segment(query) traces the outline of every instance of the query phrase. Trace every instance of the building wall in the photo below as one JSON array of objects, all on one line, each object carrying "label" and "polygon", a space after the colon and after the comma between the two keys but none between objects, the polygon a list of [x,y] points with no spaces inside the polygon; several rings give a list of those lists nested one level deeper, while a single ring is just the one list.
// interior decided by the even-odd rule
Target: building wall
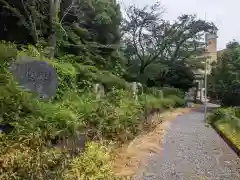
[{"label": "building wall", "polygon": [[[217,61],[217,36],[214,34],[207,34],[206,37],[206,42],[207,46],[206,49],[206,53],[202,55],[206,57],[207,57],[207,74],[210,74],[211,72],[211,63]],[[205,72],[206,71],[202,70],[197,71],[201,74],[202,78],[202,80],[200,79],[196,81],[198,84],[199,89],[198,90],[197,95],[199,100],[203,101],[205,100],[204,94],[205,96],[204,90],[205,92],[204,81],[204,76]]]},{"label": "building wall", "polygon": [[214,39],[207,40],[207,45],[208,43],[207,49],[208,54],[209,52],[208,56],[211,58],[209,58],[209,62],[211,63],[215,61],[216,63],[217,59],[217,40],[216,38]]},{"label": "building wall", "polygon": [[[214,34],[207,34],[206,37],[206,45],[207,43],[206,52],[204,55],[206,58],[207,56],[207,74],[210,74],[211,72],[211,65],[212,63],[217,61],[217,36]],[[204,71],[203,72],[204,74]]]}]

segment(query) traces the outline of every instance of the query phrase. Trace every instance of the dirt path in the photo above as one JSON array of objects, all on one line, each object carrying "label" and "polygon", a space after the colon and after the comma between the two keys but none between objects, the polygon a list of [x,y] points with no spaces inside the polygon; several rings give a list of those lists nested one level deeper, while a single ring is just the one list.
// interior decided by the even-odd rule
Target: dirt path
[{"label": "dirt path", "polygon": [[176,120],[171,122],[171,124],[167,131],[163,141],[162,150],[150,155],[147,161],[141,165],[134,179],[139,180],[240,180],[240,160],[237,156],[226,144],[211,127],[206,127],[203,121],[204,116],[203,112],[195,111],[183,115],[176,118]]}]

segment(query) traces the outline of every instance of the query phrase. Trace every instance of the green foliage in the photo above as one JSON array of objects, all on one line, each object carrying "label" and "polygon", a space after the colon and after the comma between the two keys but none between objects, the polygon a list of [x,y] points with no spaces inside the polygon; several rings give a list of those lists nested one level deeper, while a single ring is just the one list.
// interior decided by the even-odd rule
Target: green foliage
[{"label": "green foliage", "polygon": [[230,125],[233,129],[237,129],[240,130],[240,125],[239,127],[240,120],[238,116],[239,114],[238,109],[232,108],[224,108],[220,109],[217,109],[215,113],[211,116],[209,118],[209,122],[213,124],[224,123],[226,123]]},{"label": "green foliage", "polygon": [[108,180],[112,179],[113,175],[111,171],[110,155],[109,148],[108,150],[105,146],[93,142],[89,143],[88,142],[85,152],[81,155],[75,158],[70,162],[68,167],[63,173],[63,179],[66,180],[75,180],[76,178],[79,180],[84,180],[97,179]]},{"label": "green foliage", "polygon": [[11,59],[16,57],[17,55],[17,49],[15,44],[3,41],[0,41],[0,64],[1,66],[6,63],[10,63],[10,61]]},{"label": "green foliage", "polygon": [[[138,133],[138,127],[140,123],[140,118],[143,112],[143,108],[140,103],[134,100],[126,91],[120,90],[115,90],[114,94],[118,96],[113,97],[112,95],[111,100],[112,102],[116,102],[112,106],[108,103],[103,102],[103,104],[99,107],[103,108],[102,115],[106,113],[106,119],[104,123],[102,118],[102,123],[100,126],[102,130],[103,134],[108,134],[111,139],[119,140],[124,142],[125,141],[133,138],[136,133]],[[115,109],[111,111],[108,110],[108,109],[109,107]],[[108,95],[111,96],[111,94]]]},{"label": "green foliage", "polygon": [[217,109],[216,112],[208,117],[208,122],[215,126],[215,128],[216,128],[224,134],[240,151],[240,122],[239,109],[231,108],[220,108],[222,109]]},{"label": "green foliage", "polygon": [[61,62],[75,64],[80,64],[80,63],[84,65],[93,65],[93,63],[88,57],[84,56],[77,56],[72,54],[68,54],[63,56],[58,57],[58,62]]},{"label": "green foliage", "polygon": [[176,96],[172,95],[166,98],[163,98],[161,99],[155,96],[151,95],[142,95],[141,98],[141,102],[144,104],[144,108],[147,113],[156,112],[154,111],[159,111],[161,112],[167,110],[165,109],[181,107],[185,104],[184,103],[183,99],[180,98]]},{"label": "green foliage", "polygon": [[213,32],[216,28],[214,24],[196,18],[196,16],[184,14],[178,17],[177,20],[172,23],[169,21],[163,19],[163,15],[164,10],[161,3],[157,2],[157,3],[140,8],[135,5],[132,5],[127,8],[125,12],[126,15],[123,21],[122,26],[124,45],[123,49],[129,59],[128,66],[129,66],[128,70],[129,76],[149,86],[158,86],[160,87],[166,84],[185,90],[193,86],[194,75],[192,72],[193,69],[197,69],[196,57],[200,55],[204,52],[204,44],[202,34],[205,32]]},{"label": "green foliage", "polygon": [[97,75],[97,80],[106,86],[107,89],[109,89],[113,87],[122,88],[123,88],[123,89],[127,87],[127,82],[124,80],[118,77],[107,71],[103,71],[98,74]]},{"label": "green foliage", "polygon": [[184,91],[188,91],[188,89],[193,87],[194,85],[194,75],[193,71],[195,67],[187,67],[183,64],[181,64],[182,62],[179,63],[175,62],[173,66],[169,68],[169,69],[166,75],[162,77],[157,77],[156,84],[157,86],[160,81],[163,84],[170,85],[168,86],[174,87],[180,89]]},{"label": "green foliage", "polygon": [[182,98],[177,95],[170,95],[168,98],[172,100],[174,103],[174,107],[183,107],[184,106],[184,102],[183,98]]},{"label": "green foliage", "polygon": [[14,128],[13,132],[6,135],[1,135],[0,162],[4,163],[0,170],[2,179],[28,179],[33,176],[36,179],[48,178],[53,179],[70,179],[82,173],[80,178],[93,177],[104,178],[111,174],[109,161],[107,151],[102,147],[93,143],[89,144],[83,155],[72,159],[71,158],[70,152],[55,148],[49,148],[48,144],[51,139],[75,136],[77,132],[83,132],[90,129],[96,137],[123,142],[133,138],[140,130],[141,119],[144,109],[153,110],[170,108],[176,106],[174,98],[168,98],[161,100],[151,95],[147,95],[147,102],[141,97],[139,101],[135,101],[129,92],[124,90],[112,89],[104,99],[96,100],[93,94],[89,93],[78,94],[74,90],[66,92],[59,101],[53,103],[34,100],[30,94],[18,89],[12,80],[10,74],[7,77],[8,83],[1,87],[0,91],[1,93],[1,123],[10,123]]},{"label": "green foliage", "polygon": [[162,90],[165,98],[166,97],[171,95],[175,95],[183,98],[184,96],[184,94],[180,89],[167,87],[163,87]]},{"label": "green foliage", "polygon": [[49,65],[50,64],[56,69],[58,77],[58,89],[56,99],[60,99],[68,90],[72,89],[76,89],[76,84],[77,72],[75,68],[72,64],[68,63],[64,63],[53,61],[48,61]]},{"label": "green foliage", "polygon": [[29,147],[30,144],[23,141],[19,138],[15,137],[17,139],[14,141],[8,139],[8,138],[1,135],[0,140],[1,138],[0,159],[1,166],[0,169],[0,179],[6,180],[19,179],[29,179],[33,178],[39,180],[47,178],[51,178],[58,177],[57,173],[61,174],[61,169],[59,168],[59,172],[55,172],[53,171],[55,167],[62,167],[59,165],[64,162],[61,161],[63,153],[58,149],[51,149],[43,148],[39,142],[39,144],[35,142],[35,147],[31,144],[31,147]]},{"label": "green foliage", "polygon": [[86,80],[92,83],[100,83],[104,85],[107,91],[114,87],[116,88],[120,88],[124,89],[127,88],[127,82],[123,79],[115,75],[108,71],[102,71],[100,70],[94,66],[83,65],[81,64],[77,64],[76,67],[77,67],[78,75],[78,82],[80,86],[85,86],[85,84],[81,84],[87,82],[83,80]]},{"label": "green foliage", "polygon": [[162,99],[160,98],[173,97],[171,98],[176,99],[176,97],[181,98],[183,99],[184,95],[184,94],[181,90],[176,88],[166,87],[158,88],[152,87],[150,88],[145,88],[145,93],[153,95],[156,97]]},{"label": "green foliage", "polygon": [[87,143],[84,153],[79,155],[73,158],[69,153],[62,149],[56,148],[48,148],[44,146],[36,138],[34,144],[30,144],[26,141],[22,141],[21,138],[16,139],[19,141],[13,141],[9,139],[2,135],[0,138],[1,139],[0,160],[1,165],[0,170],[0,179],[6,180],[19,179],[31,179],[33,178],[38,180],[47,179],[57,179],[61,180],[76,179],[76,178],[85,180],[88,179],[109,179],[113,175],[111,171],[111,164],[109,150],[106,146],[93,142]]},{"label": "green foliage", "polygon": [[154,95],[155,97],[159,98],[163,98],[164,97],[163,92],[163,91],[157,88],[153,87],[151,88],[145,88],[145,93]]},{"label": "green foliage", "polygon": [[21,50],[19,51],[18,52],[18,56],[20,57],[25,56],[36,57],[40,57],[41,53],[41,51],[39,51],[35,46],[28,44],[30,45],[24,46],[25,45],[21,46]]},{"label": "green foliage", "polygon": [[45,102],[40,102],[36,100],[28,93],[24,92],[18,88],[16,86],[9,77],[9,83],[1,87],[0,92],[1,90],[1,114],[0,118],[2,122],[0,123],[9,123],[14,126],[14,130],[11,135],[18,135],[27,136],[28,134],[33,132],[44,139],[46,137],[54,137],[60,134],[64,135],[72,134],[76,131],[73,123],[76,122],[77,124],[77,119],[74,114],[66,109],[63,109],[56,104],[52,104]]},{"label": "green foliage", "polygon": [[[162,100],[158,99],[151,95],[146,95],[146,97],[144,97],[146,102],[145,101],[146,106],[145,104],[146,108],[145,106],[146,109],[148,113],[149,112],[153,110],[157,111],[163,109],[163,107]],[[142,99],[142,100],[144,104],[144,99]]]},{"label": "green foliage", "polygon": [[[94,94],[87,92],[79,92],[77,86],[75,79],[77,71],[72,64],[53,61],[51,63],[56,68],[60,78],[60,84],[59,89],[61,96],[57,101],[43,102],[34,99],[32,95],[18,88],[9,73],[0,74],[5,78],[5,85],[0,87],[1,96],[0,101],[0,117],[1,123],[10,123],[13,127],[13,131],[5,135],[1,135],[0,162],[4,161],[4,165],[0,169],[2,179],[27,179],[31,178],[40,179],[46,178],[55,179],[70,179],[81,172],[81,178],[90,177],[96,177],[100,178],[111,177],[109,161],[105,154],[107,152],[98,145],[90,144],[82,156],[72,159],[69,151],[48,147],[52,140],[75,136],[80,132],[90,131],[93,137],[118,142],[124,142],[134,138],[137,133],[141,130],[140,126],[144,109],[150,110],[165,109],[177,106],[178,101],[176,97],[170,97],[162,99],[147,94],[147,101],[141,97],[139,101],[134,100],[130,92],[122,89],[112,88],[102,99],[97,100]],[[90,66],[86,68],[95,75],[99,70]],[[60,172],[65,172],[64,176]]]},{"label": "green foliage", "polygon": [[[70,89],[67,91],[65,90],[60,99],[56,103],[43,102],[33,99],[29,93],[24,92],[15,85],[10,74],[7,78],[8,82],[5,86],[1,86],[1,121],[5,123],[10,123],[17,129],[11,134],[26,135],[33,132],[43,139],[48,138],[55,138],[58,136],[74,135],[78,131],[80,131],[86,128],[91,128],[95,129],[97,134],[108,139],[123,140],[131,139],[137,131],[137,126],[139,123],[139,119],[143,112],[145,102],[148,109],[166,108],[175,107],[180,100],[175,97],[161,99],[154,96],[148,95],[146,103],[143,98],[140,102],[134,100],[129,92],[122,90],[112,89],[107,95],[105,99],[101,100],[96,100],[93,94],[87,92],[80,94],[73,89],[70,92],[71,86],[68,80],[74,78],[72,77],[66,78],[61,81],[66,85],[61,88]],[[62,76],[65,77],[70,74],[66,68]]]},{"label": "green foliage", "polygon": [[219,100],[223,106],[238,106],[240,101],[240,88],[239,73],[238,73],[240,69],[240,46],[237,42],[233,42],[233,44],[228,44],[227,49],[224,50],[221,55],[219,55],[217,64],[215,64],[211,74],[209,77],[209,83],[208,85],[209,89],[209,93],[211,97]]}]

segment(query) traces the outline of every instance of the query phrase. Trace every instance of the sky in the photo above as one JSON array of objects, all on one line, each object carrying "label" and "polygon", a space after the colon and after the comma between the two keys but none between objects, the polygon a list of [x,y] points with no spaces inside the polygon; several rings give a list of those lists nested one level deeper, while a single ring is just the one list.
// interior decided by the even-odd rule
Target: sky
[{"label": "sky", "polygon": [[[220,50],[225,48],[226,44],[230,41],[234,39],[240,42],[240,8],[239,10],[240,4],[240,0],[161,0],[161,2],[164,7],[166,11],[163,17],[167,20],[174,20],[182,14],[196,14],[198,18],[205,19],[205,13],[206,15],[206,20],[214,23],[218,28],[218,32],[217,49]],[[138,5],[140,7],[148,4],[149,5],[154,4],[157,0],[121,0],[125,5],[134,4]]]}]

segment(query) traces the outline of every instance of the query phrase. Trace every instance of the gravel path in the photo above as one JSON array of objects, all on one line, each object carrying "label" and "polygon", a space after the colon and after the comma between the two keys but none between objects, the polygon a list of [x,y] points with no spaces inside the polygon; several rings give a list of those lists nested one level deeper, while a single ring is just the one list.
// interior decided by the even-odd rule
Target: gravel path
[{"label": "gravel path", "polygon": [[203,121],[204,115],[202,111],[194,112],[188,113],[178,117],[174,122],[173,120],[171,126],[168,130],[163,143],[163,150],[157,154],[152,154],[146,163],[141,166],[134,180],[240,180],[240,160],[237,156],[211,127],[206,127]]}]

